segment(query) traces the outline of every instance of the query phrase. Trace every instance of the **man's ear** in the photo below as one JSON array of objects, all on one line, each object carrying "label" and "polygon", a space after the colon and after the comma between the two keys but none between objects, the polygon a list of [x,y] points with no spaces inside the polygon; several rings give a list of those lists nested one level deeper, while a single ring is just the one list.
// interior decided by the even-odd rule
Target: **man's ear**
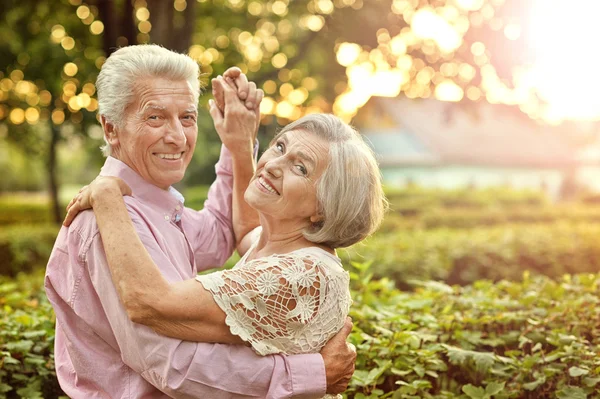
[{"label": "man's ear", "polygon": [[107,121],[106,117],[103,115],[101,115],[100,120],[104,133],[104,135],[109,144],[113,147],[115,147],[119,142],[117,133],[115,125],[112,123]]}]

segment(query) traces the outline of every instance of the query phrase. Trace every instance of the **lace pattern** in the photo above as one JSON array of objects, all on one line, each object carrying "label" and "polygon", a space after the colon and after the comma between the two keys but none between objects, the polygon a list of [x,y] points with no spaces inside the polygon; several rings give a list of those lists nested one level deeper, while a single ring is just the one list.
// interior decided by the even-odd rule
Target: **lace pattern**
[{"label": "lace pattern", "polygon": [[212,295],[217,304],[226,313],[226,322],[232,332],[251,344],[254,350],[260,355],[279,353],[289,354],[318,353],[328,340],[340,330],[348,313],[351,302],[349,290],[349,276],[338,261],[318,248],[308,248],[281,255],[275,255],[246,262],[244,258],[232,269],[196,277]]}]

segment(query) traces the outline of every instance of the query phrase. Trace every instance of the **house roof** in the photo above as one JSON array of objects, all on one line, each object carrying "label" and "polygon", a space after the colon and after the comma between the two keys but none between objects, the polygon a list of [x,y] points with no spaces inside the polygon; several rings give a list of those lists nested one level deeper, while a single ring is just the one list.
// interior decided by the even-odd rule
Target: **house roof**
[{"label": "house roof", "polygon": [[475,116],[457,108],[448,113],[448,104],[434,100],[410,100],[406,98],[373,98],[378,111],[390,116],[394,121],[396,126],[384,129],[368,128],[361,130],[372,144],[375,152],[379,155],[382,166],[391,165],[430,164],[457,164],[490,165],[520,167],[563,167],[578,164],[576,148],[569,143],[566,131],[562,128],[546,127],[530,122],[506,112],[499,112],[497,107],[487,104],[479,105]]}]

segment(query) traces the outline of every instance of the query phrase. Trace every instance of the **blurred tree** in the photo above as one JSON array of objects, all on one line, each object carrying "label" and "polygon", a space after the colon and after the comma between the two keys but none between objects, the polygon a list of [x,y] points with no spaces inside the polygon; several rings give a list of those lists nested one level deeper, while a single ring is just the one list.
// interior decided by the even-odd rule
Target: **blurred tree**
[{"label": "blurred tree", "polygon": [[[516,66],[532,61],[530,53],[523,44],[520,14],[525,9],[520,2],[513,0],[90,0],[4,0],[0,6],[0,104],[0,136],[20,145],[26,152],[47,158],[49,186],[58,218],[56,163],[56,145],[76,135],[97,146],[102,137],[97,128],[91,130],[97,105],[94,82],[105,58],[118,47],[138,43],[156,43],[175,50],[188,53],[202,65],[203,79],[223,73],[228,66],[237,65],[266,92],[262,107],[264,133],[310,112],[334,112],[349,121],[371,97],[405,95],[410,98],[434,98],[456,104],[484,101],[508,105],[534,116],[539,102],[529,88],[518,88],[511,75]],[[218,140],[212,129],[208,115],[201,106],[201,144],[188,174],[189,182],[209,182],[213,177],[212,165],[218,154]],[[505,52],[506,43],[512,43],[511,52]]]}]

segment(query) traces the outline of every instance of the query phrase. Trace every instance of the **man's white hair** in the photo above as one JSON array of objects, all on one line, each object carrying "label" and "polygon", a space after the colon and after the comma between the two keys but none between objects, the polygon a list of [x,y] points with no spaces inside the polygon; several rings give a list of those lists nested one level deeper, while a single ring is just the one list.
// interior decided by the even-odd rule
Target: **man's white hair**
[{"label": "man's white hair", "polygon": [[[97,79],[96,84],[98,99],[98,114],[105,117],[106,121],[118,127],[122,125],[126,108],[134,102],[136,82],[148,78],[162,78],[177,81],[187,81],[196,101],[196,107],[200,96],[199,66],[191,57],[171,51],[157,45],[136,45],[121,48],[111,54],[103,65]],[[106,144],[101,148],[104,155],[108,156],[112,154],[112,149],[105,136]]]}]

